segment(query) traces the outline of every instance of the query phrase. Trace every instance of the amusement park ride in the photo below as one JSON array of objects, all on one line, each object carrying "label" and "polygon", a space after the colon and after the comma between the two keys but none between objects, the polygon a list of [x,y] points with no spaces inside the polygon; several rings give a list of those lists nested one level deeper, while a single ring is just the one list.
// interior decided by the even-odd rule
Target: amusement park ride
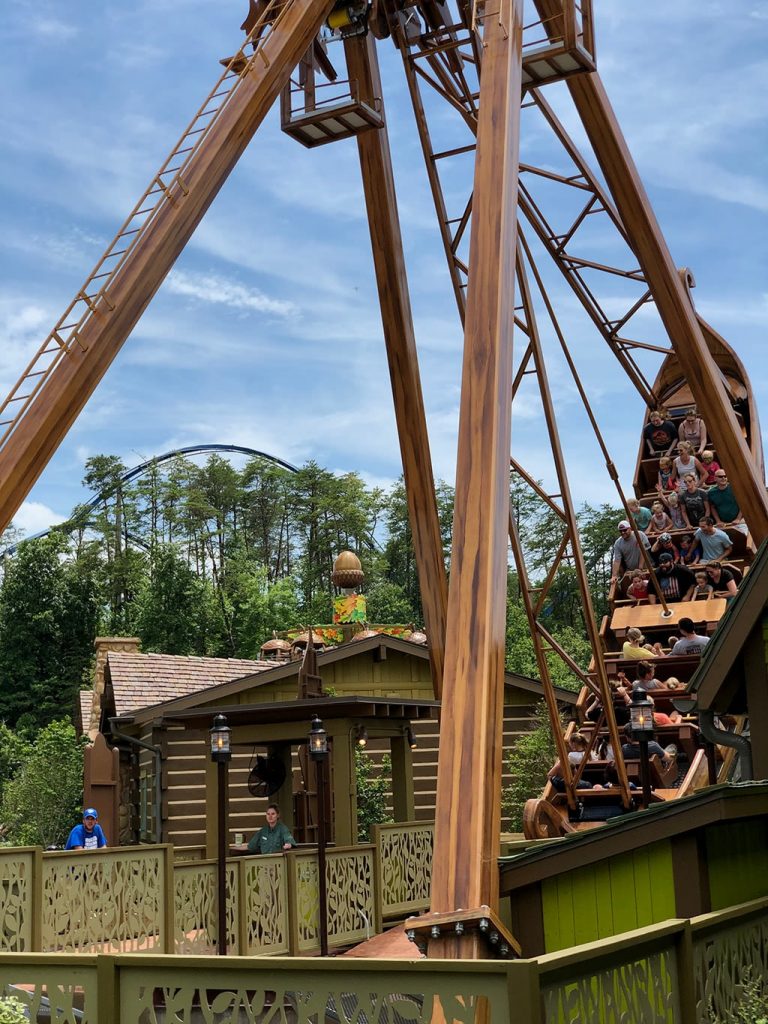
[{"label": "amusement park ride", "polygon": [[[502,718],[508,554],[510,538],[553,721],[558,721],[546,654],[561,655],[603,702],[613,748],[620,748],[597,624],[593,612],[535,311],[543,305],[575,375],[566,344],[533,256],[532,242],[550,256],[635,388],[649,405],[687,388],[701,410],[756,543],[768,536],[768,510],[756,418],[744,428],[744,385],[723,365],[729,348],[693,309],[689,277],[674,266],[596,68],[591,0],[349,0],[250,0],[245,45],[224,63],[224,71],[119,231],[0,408],[0,530],[6,527],[112,362],[277,98],[284,131],[309,148],[354,136],[357,140],[435,689],[443,705],[436,816],[430,957],[482,957],[487,947],[477,923],[498,901]],[[450,589],[446,579],[376,45],[390,39],[402,57],[452,284],[465,330]],[[509,500],[511,404],[525,376],[538,383],[558,479],[558,495],[539,494],[563,524],[559,550],[542,589],[531,586]],[[582,673],[549,634],[540,613],[558,568],[565,560],[576,570],[595,664],[592,674]],[[561,80],[600,166],[592,170],[546,99],[546,86]],[[520,161],[521,120],[534,116],[567,172]],[[624,243],[630,263],[622,268],[595,260],[581,241],[597,220]],[[668,337],[664,344],[637,339],[635,314],[654,305]],[[636,294],[622,314],[608,313],[601,288],[617,278]],[[554,190],[567,197],[574,211],[568,223],[554,224],[546,202]],[[449,209],[460,164],[471,171],[461,209]],[[659,378],[649,382],[643,361],[648,355],[665,359]],[[628,807],[628,781],[620,757],[618,791]],[[450,111],[454,141],[437,144]],[[513,451],[512,469],[537,488]],[[523,354],[513,369],[513,331]],[[617,473],[603,444],[609,474],[617,481]],[[586,391],[574,377],[594,426]],[[341,42],[331,53],[329,35]]]}]

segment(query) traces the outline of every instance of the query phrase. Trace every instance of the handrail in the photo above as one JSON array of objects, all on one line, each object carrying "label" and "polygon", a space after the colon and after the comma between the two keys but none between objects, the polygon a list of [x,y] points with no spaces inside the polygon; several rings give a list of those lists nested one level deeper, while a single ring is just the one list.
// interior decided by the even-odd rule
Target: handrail
[{"label": "handrail", "polygon": [[192,1019],[193,1008],[208,1020],[225,1010],[234,1019],[252,1020],[288,1015],[302,1024],[328,1014],[335,1019],[388,1019],[472,1021],[481,996],[486,998],[489,1024],[554,1024],[561,1021],[643,1020],[646,1024],[705,1024],[713,1014],[724,1019],[736,1006],[745,972],[767,956],[768,897],[689,919],[676,918],[555,953],[514,961],[377,960],[373,971],[370,960],[342,958],[170,957],[159,955],[73,955],[0,952],[0,984],[12,983],[34,1020],[45,989],[55,992],[60,1019],[75,1019],[74,1005],[82,1005],[86,1020],[107,1019],[113,1024],[134,1024],[170,1000],[179,1019]]}]

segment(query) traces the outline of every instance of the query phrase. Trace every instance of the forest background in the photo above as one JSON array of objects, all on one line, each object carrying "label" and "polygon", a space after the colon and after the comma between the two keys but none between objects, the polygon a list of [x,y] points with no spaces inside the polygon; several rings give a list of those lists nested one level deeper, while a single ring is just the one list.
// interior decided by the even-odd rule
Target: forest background
[{"label": "forest background", "polygon": [[[331,576],[334,558],[343,548],[357,552],[364,568],[368,616],[370,623],[424,625],[403,481],[386,490],[369,486],[355,473],[336,475],[311,461],[294,473],[257,457],[238,468],[217,454],[201,465],[183,457],[150,467],[141,477],[123,483],[126,467],[115,456],[99,455],[87,461],[83,485],[100,500],[77,507],[67,522],[45,537],[16,544],[13,528],[0,538],[0,616],[0,820],[14,833],[12,822],[33,822],[45,812],[28,805],[30,791],[41,787],[24,778],[34,751],[48,751],[42,760],[55,765],[48,786],[54,794],[64,775],[76,777],[80,753],[71,723],[79,689],[90,686],[96,635],[139,636],[143,652],[258,659],[260,646],[274,631],[331,622],[334,591]],[[523,482],[513,481],[511,496],[532,580],[544,579],[563,533],[553,512]],[[544,609],[549,631],[583,668],[590,657],[575,574],[566,564],[557,574]],[[580,532],[596,613],[604,611],[610,566],[607,554],[615,535],[616,509],[584,505],[579,511]],[[509,566],[507,612],[507,669],[528,676],[538,676],[515,568]],[[446,567],[450,572],[450,535],[453,511],[453,489],[442,481],[436,488]],[[559,659],[552,659],[552,673],[557,684],[576,689],[579,683]],[[37,840],[17,824],[15,835],[29,841]]]}]

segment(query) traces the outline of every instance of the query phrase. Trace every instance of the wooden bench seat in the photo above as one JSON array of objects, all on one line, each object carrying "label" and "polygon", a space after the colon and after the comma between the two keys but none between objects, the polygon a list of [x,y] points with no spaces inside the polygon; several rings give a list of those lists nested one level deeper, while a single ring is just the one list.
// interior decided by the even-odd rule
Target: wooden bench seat
[{"label": "wooden bench seat", "polygon": [[[692,675],[699,663],[700,659],[699,655],[668,655],[662,658],[649,656],[647,660],[653,667],[655,676],[661,681],[673,676],[684,682]],[[621,657],[620,652],[610,653],[605,655],[604,662],[609,677],[617,676],[619,672],[623,672],[632,683],[636,678],[639,661],[635,659],[626,659]]]},{"label": "wooden bench seat", "polygon": [[[655,789],[666,789],[671,788],[677,777],[679,771],[676,760],[672,759],[669,764],[665,767],[658,755],[651,755],[649,759],[649,771],[651,787]],[[639,759],[626,759],[625,764],[629,780],[639,786],[642,785],[641,763]]]}]

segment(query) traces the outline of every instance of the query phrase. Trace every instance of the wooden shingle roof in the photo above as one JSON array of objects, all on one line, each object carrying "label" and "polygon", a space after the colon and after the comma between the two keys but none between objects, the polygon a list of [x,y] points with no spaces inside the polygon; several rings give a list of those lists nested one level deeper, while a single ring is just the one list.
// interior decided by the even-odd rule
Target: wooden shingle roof
[{"label": "wooden shingle roof", "polygon": [[131,713],[144,708],[194,694],[212,687],[274,668],[275,661],[197,657],[146,653],[109,652],[107,660],[106,675],[113,694],[115,712],[118,716]]},{"label": "wooden shingle roof", "polygon": [[[116,657],[110,652],[107,668],[108,679],[112,672],[113,657],[118,665],[117,657],[125,660],[119,663],[122,677],[122,699],[118,692],[120,681],[115,688],[115,716],[125,716],[121,726],[131,723],[147,722],[162,716],[173,716],[180,711],[228,698],[236,702],[240,693],[257,685],[263,685],[297,675],[302,661],[256,661],[246,662],[230,659],[185,658],[160,655],[140,655],[122,654]],[[141,671],[142,658],[163,659],[170,662],[194,662],[219,666],[251,666],[234,672],[226,678],[213,675],[181,692],[156,689],[153,697],[150,686],[131,677],[131,659],[136,659],[137,668]],[[428,661],[430,652],[421,644],[379,633],[373,637],[327,649],[317,655],[319,668],[337,661],[369,654],[384,648]],[[507,672],[505,676],[505,686],[528,693],[539,699],[544,695],[542,685],[539,681]],[[555,691],[558,702],[574,705],[579,694],[556,687]]]},{"label": "wooden shingle roof", "polygon": [[79,701],[79,714],[78,733],[88,732],[91,720],[91,713],[93,702],[93,690],[81,690],[78,695]]}]

